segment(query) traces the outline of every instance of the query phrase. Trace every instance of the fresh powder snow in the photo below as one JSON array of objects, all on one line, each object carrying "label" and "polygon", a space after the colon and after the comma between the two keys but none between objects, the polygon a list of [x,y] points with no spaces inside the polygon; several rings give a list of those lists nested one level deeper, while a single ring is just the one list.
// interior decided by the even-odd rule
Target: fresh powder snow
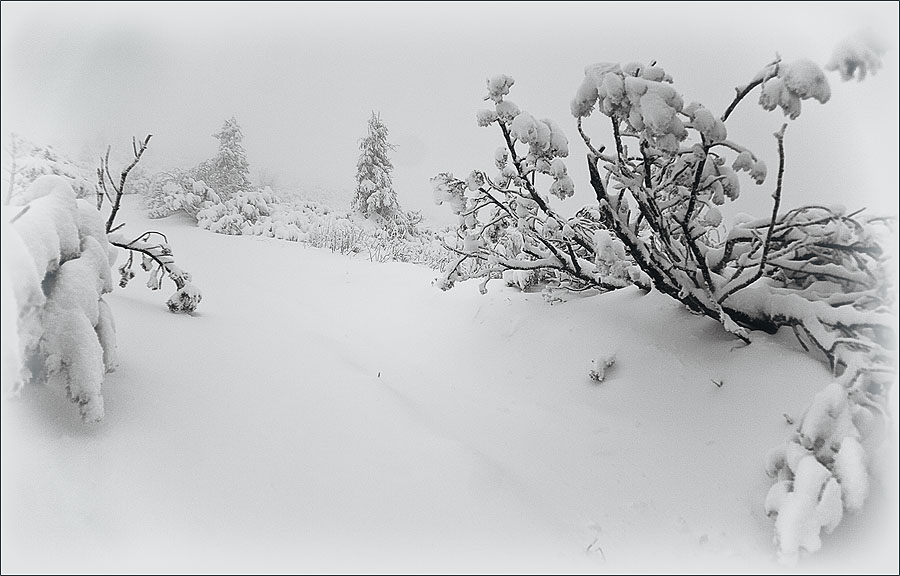
[{"label": "fresh powder snow", "polygon": [[[598,297],[569,296],[551,307],[539,294],[493,284],[485,296],[469,281],[446,293],[430,285],[436,273],[424,267],[397,263],[379,264],[277,239],[211,234],[184,214],[149,222],[133,197],[126,197],[121,214],[128,230],[159,229],[179,248],[179,259],[205,289],[203,304],[192,316],[168,314],[158,294],[134,285],[106,296],[118,331],[119,367],[103,381],[106,418],[87,427],[52,390],[31,386],[3,404],[3,571],[254,571],[535,572],[782,570],[773,552],[771,524],[763,505],[771,482],[763,470],[767,450],[791,433],[785,417],[798,418],[829,375],[826,367],[800,349],[792,337],[756,337],[750,347],[723,336],[718,323],[688,313],[666,296],[628,288]],[[895,497],[876,490],[867,502],[866,523],[851,514],[802,565],[805,570],[880,569]],[[845,440],[836,468],[850,500],[867,487],[855,478],[860,450]],[[795,497],[797,510],[814,505],[821,469]],[[820,504],[819,522],[828,525],[839,506]],[[205,254],[228,253],[228,265]],[[818,539],[818,528],[793,533]],[[799,466],[819,466],[811,457]],[[787,509],[778,523],[792,521]]]}]

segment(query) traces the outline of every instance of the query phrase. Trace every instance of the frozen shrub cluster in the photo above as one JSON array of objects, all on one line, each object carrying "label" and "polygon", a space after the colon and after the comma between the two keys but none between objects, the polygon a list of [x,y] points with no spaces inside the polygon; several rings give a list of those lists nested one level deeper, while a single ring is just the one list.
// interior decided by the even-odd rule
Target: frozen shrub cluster
[{"label": "frozen shrub cluster", "polygon": [[[828,360],[838,380],[817,397],[793,439],[774,458],[769,471],[780,479],[771,491],[766,508],[776,519],[776,540],[782,556],[792,559],[802,549],[813,551],[819,547],[820,529],[831,530],[839,523],[844,510],[857,510],[866,496],[865,451],[859,443],[885,412],[876,408],[885,404],[895,359],[886,344],[892,339],[891,311],[896,308],[885,245],[890,242],[887,222],[880,218],[864,218],[837,208],[806,206],[781,213],[782,177],[785,169],[784,128],[777,134],[779,164],[770,217],[724,225],[718,206],[740,194],[739,172],[747,171],[757,186],[766,182],[767,170],[750,150],[728,139],[724,123],[737,104],[755,88],[760,86],[760,103],[768,111],[779,107],[792,119],[799,116],[804,98],[826,102],[831,94],[824,74],[813,62],[802,60],[788,64],[778,60],[767,66],[746,85],[737,88],[735,100],[718,119],[697,103],[681,107],[682,98],[670,90],[671,79],[651,66],[590,65],[571,105],[589,153],[591,179],[603,221],[652,280],[654,286],[697,311],[720,321],[725,329],[749,342],[749,330],[775,331],[782,326],[792,327],[803,345],[818,348]],[[608,117],[616,153],[608,155],[595,148],[581,127],[584,119],[596,110]],[[643,99],[649,94],[662,95],[647,106]]]},{"label": "frozen shrub cluster", "polygon": [[164,218],[182,210],[196,219],[202,203],[206,198],[207,187],[203,181],[194,179],[188,172],[177,170],[158,173],[149,178],[147,185],[141,191],[143,203],[150,218]]},{"label": "frozen shrub cluster", "polygon": [[177,172],[168,172],[154,177],[149,196],[144,200],[150,217],[165,217],[180,211],[192,216],[200,227],[220,234],[261,236],[303,243],[347,255],[363,254],[377,262],[394,261],[417,263],[440,269],[449,259],[449,254],[435,233],[421,226],[421,215],[408,212],[396,212],[391,220],[361,218],[358,214],[337,212],[325,205],[309,201],[285,202],[269,188],[240,192],[225,200],[203,182]]},{"label": "frozen shrub cluster", "polygon": [[[833,530],[845,512],[861,508],[869,482],[867,463],[882,438],[888,396],[895,374],[894,332],[896,263],[887,247],[896,242],[893,219],[866,216],[837,207],[803,206],[785,211],[781,208],[786,161],[784,125],[775,135],[779,164],[773,175],[751,149],[730,139],[726,123],[737,106],[758,87],[760,105],[767,110],[781,109],[790,120],[799,116],[803,99],[826,103],[832,94],[824,72],[810,60],[784,62],[779,58],[766,66],[745,85],[737,87],[733,101],[720,116],[698,102],[686,101],[665,70],[655,63],[604,63],[589,65],[570,105],[587,152],[587,161],[596,205],[583,208],[572,218],[563,218],[552,208],[550,195],[565,198],[572,190],[563,161],[569,146],[553,122],[538,120],[507,99],[514,80],[504,74],[488,79],[486,100],[494,106],[475,115],[479,126],[498,125],[505,145],[494,153],[495,172],[473,171],[463,180],[444,172],[431,179],[435,203],[448,205],[459,220],[456,236],[447,243],[454,255],[438,282],[443,289],[471,277],[500,277],[523,288],[533,282],[537,270],[563,274],[572,288],[595,287],[610,289],[633,284],[662,291],[694,312],[717,320],[726,331],[750,344],[752,330],[774,333],[783,328],[792,329],[801,345],[826,359],[836,379],[813,402],[793,437],[773,457],[768,471],[779,480],[770,493],[766,509],[776,520],[776,543],[787,560],[818,548],[821,529]],[[746,176],[756,186],[767,185],[773,208],[766,217],[725,222],[721,206],[740,197]],[[878,49],[857,42],[843,45],[829,66],[847,78],[878,68]],[[605,146],[590,138],[585,124],[607,128]],[[592,365],[591,376],[601,380],[607,364],[600,358]],[[554,179],[545,193],[537,184],[542,177]]]},{"label": "frozen shrub cluster", "polygon": [[[779,108],[792,120],[801,113],[801,100],[828,101],[831,92],[823,71],[810,60],[787,63],[777,60],[763,68],[748,84],[737,88],[734,101],[719,118],[697,103],[688,104],[672,87],[672,79],[657,66],[600,64],[587,67],[571,107],[588,152],[588,164],[602,222],[651,280],[654,286],[697,312],[718,320],[726,330],[749,343],[751,330],[777,331],[780,327],[791,327],[804,347],[817,349],[828,361],[836,378],[814,401],[793,438],[774,455],[768,471],[778,479],[765,505],[775,521],[776,543],[784,559],[795,559],[800,550],[815,551],[820,545],[820,531],[835,529],[844,512],[860,509],[869,480],[865,461],[880,437],[870,432],[884,425],[884,410],[896,363],[891,347],[896,299],[891,272],[896,269],[886,248],[892,241],[891,220],[846,212],[842,207],[805,206],[781,212],[785,164],[784,127],[775,134],[779,157],[770,216],[756,220],[744,219],[727,226],[718,207],[741,194],[740,172],[746,172],[757,186],[766,183],[768,170],[750,149],[728,139],[725,123],[736,106],[755,88],[760,87],[759,103],[767,110]],[[582,124],[596,110],[608,119],[614,150],[610,155],[595,147]]]},{"label": "frozen shrub cluster", "polygon": [[105,374],[116,368],[116,335],[113,314],[102,296],[112,290],[111,265],[115,261],[116,251],[109,243],[100,214],[89,201],[77,198],[68,179],[60,176],[41,176],[14,198],[10,210],[16,211],[10,230],[4,234],[5,266],[9,268],[17,308],[18,372],[13,378],[14,391],[31,382],[44,384],[62,391],[78,408],[84,422],[96,422],[104,417],[104,403],[101,389]]},{"label": "frozen shrub cluster", "polygon": [[[474,170],[464,180],[455,178],[452,173],[441,173],[430,179],[436,204],[446,204],[458,218],[458,228],[446,247],[457,256],[449,261],[438,281],[440,287],[448,289],[458,281],[474,277],[485,278],[482,290],[491,278],[504,278],[507,283],[524,289],[544,279],[553,278],[560,284],[577,289],[588,288],[611,289],[633,284],[648,287],[648,279],[621,250],[610,246],[611,236],[599,234],[604,228],[597,209],[585,208],[572,217],[564,217],[551,206],[551,195],[562,201],[574,194],[574,183],[570,177],[564,159],[569,153],[568,139],[557,123],[550,119],[538,119],[506,98],[515,80],[503,74],[487,79],[487,100],[492,101],[495,109],[478,111],[475,118],[480,126],[497,125],[504,143],[494,154],[494,171]],[[548,182],[545,191],[538,187],[539,177]]]},{"label": "frozen shrub cluster", "polygon": [[884,439],[885,423],[867,401],[859,402],[860,392],[855,378],[841,377],[817,394],[789,442],[770,453],[767,471],[776,481],[769,491],[765,505],[767,514],[775,518],[775,537],[781,558],[789,563],[795,562],[802,549],[813,553],[821,547],[821,530],[830,533],[840,522],[845,511],[854,512],[860,510],[869,492],[868,453],[875,451]]},{"label": "frozen shrub cluster", "polygon": [[[219,139],[219,154],[190,170],[169,170],[145,179],[140,188],[145,195],[144,203],[150,217],[159,219],[181,211],[195,219],[200,227],[221,234],[262,236],[304,243],[348,255],[367,254],[372,261],[396,261],[424,263],[434,267],[442,267],[450,257],[435,233],[420,226],[422,219],[420,214],[401,210],[391,183],[391,164],[387,154],[394,148],[387,142],[387,128],[376,113],[369,119],[367,136],[360,141],[361,152],[357,167],[357,191],[350,214],[333,211],[329,206],[308,201],[284,202],[270,187],[253,188],[247,177],[249,166],[241,143],[243,135],[234,118],[226,121],[221,131],[213,136]],[[153,249],[164,252],[169,248],[164,240]],[[127,283],[131,269],[130,259],[122,281]],[[140,237],[134,242],[148,242],[150,237]]]},{"label": "frozen shrub cluster", "polygon": [[10,181],[5,202],[9,204],[16,196],[22,195],[33,182],[43,175],[56,175],[64,178],[71,187],[77,198],[94,198],[96,193],[97,176],[95,170],[71,161],[60,154],[51,146],[39,146],[16,134],[11,134],[8,151],[10,159],[9,164]]},{"label": "frozen shrub cluster", "polygon": [[231,235],[238,235],[249,233],[254,225],[271,216],[273,212],[272,206],[278,201],[270,188],[259,190],[236,192],[226,200],[222,201],[218,194],[201,184],[194,183],[194,189],[204,187],[204,197],[208,199],[202,202],[196,216],[199,226],[217,233]]}]

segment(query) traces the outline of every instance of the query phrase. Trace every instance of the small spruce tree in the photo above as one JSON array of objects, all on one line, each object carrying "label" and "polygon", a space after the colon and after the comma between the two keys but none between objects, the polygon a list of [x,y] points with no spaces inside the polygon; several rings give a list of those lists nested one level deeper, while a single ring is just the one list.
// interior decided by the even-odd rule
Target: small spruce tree
[{"label": "small spruce tree", "polygon": [[391,173],[393,167],[388,157],[388,152],[396,148],[387,142],[388,130],[378,115],[373,111],[368,123],[368,133],[360,142],[361,153],[357,165],[357,187],[352,203],[352,209],[367,218],[382,222],[392,222],[402,215],[396,193],[392,186]]},{"label": "small spruce tree", "polygon": [[221,130],[213,136],[219,140],[219,152],[215,157],[200,164],[196,170],[196,179],[202,180],[219,195],[222,200],[226,200],[241,193],[251,190],[249,163],[242,145],[243,135],[240,127],[235,118],[231,118],[225,121]]}]

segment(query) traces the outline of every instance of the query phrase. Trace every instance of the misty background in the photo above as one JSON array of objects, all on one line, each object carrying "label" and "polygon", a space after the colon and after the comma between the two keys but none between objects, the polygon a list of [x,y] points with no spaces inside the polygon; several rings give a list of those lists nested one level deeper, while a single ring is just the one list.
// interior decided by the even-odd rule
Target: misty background
[{"label": "misty background", "polygon": [[[108,144],[119,163],[129,157],[131,136],[155,135],[141,164],[151,172],[172,167],[189,168],[217,153],[217,140],[211,136],[232,115],[240,122],[253,178],[271,183],[276,191],[304,195],[349,209],[359,148],[371,110],[379,112],[393,144],[394,184],[403,208],[421,210],[431,223],[445,225],[455,220],[448,209],[433,205],[429,178],[444,170],[463,178],[472,168],[491,169],[499,132],[476,125],[488,76],[504,72],[517,80],[509,98],[538,118],[553,118],[563,127],[570,141],[569,172],[576,184],[576,196],[557,205],[569,215],[592,201],[582,144],[568,107],[588,63],[656,60],[673,78],[686,103],[695,99],[720,114],[734,97],[734,87],[747,82],[778,53],[787,61],[805,57],[824,65],[837,42],[860,29],[870,29],[891,44],[884,67],[861,83],[845,83],[829,72],[833,99],[826,105],[805,101],[802,115],[787,128],[784,208],[804,203],[842,204],[852,209],[868,205],[873,212],[897,214],[896,176],[898,108],[897,3],[636,3],[395,3],[375,4],[161,3],[2,3],[2,134],[18,133],[38,144],[51,144],[68,157],[92,166]],[[729,138],[749,146],[768,163],[770,179],[760,188],[745,179],[742,197],[730,210],[768,214],[777,158],[773,134],[785,120],[780,111],[762,111],[753,92],[728,122]],[[612,143],[608,122],[597,114],[584,123],[596,143]]]}]

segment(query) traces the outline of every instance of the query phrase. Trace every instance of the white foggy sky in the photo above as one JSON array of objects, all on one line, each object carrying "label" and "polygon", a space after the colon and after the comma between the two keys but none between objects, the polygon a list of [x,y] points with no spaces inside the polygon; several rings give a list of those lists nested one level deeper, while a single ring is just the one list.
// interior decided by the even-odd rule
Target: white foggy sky
[{"label": "white foggy sky", "polygon": [[[489,169],[500,139],[495,129],[478,128],[473,115],[481,107],[486,76],[505,72],[517,80],[509,98],[536,116],[553,118],[562,125],[570,140],[569,168],[578,193],[560,206],[569,213],[591,201],[582,145],[568,107],[587,64],[599,61],[660,61],[688,102],[695,99],[720,112],[733,96],[733,86],[744,83],[778,52],[788,61],[805,56],[824,65],[837,41],[861,28],[870,28],[892,43],[883,69],[862,83],[844,83],[830,73],[833,95],[827,106],[804,101],[802,116],[788,128],[785,207],[816,200],[897,213],[898,3],[685,3],[681,4],[535,3],[399,3],[393,4],[133,3],[65,4],[2,3],[2,137],[16,131],[38,143],[51,143],[78,160],[92,159],[107,143],[127,154],[131,135],[155,134],[146,158],[147,168],[189,167],[215,154],[217,142],[210,136],[233,114],[242,126],[251,170],[275,173],[280,183],[353,189],[359,140],[371,110],[379,111],[398,150],[393,154],[395,187],[405,208],[421,209],[438,224],[451,221],[447,209],[433,206],[428,178],[443,170],[463,177],[473,168]],[[752,95],[729,122],[729,138],[748,144],[766,159],[773,177],[776,164],[772,134],[784,120],[780,112],[763,112]],[[768,212],[773,179],[760,189],[746,182],[739,210]],[[608,124],[591,117],[586,126],[597,141],[608,141]]]}]

